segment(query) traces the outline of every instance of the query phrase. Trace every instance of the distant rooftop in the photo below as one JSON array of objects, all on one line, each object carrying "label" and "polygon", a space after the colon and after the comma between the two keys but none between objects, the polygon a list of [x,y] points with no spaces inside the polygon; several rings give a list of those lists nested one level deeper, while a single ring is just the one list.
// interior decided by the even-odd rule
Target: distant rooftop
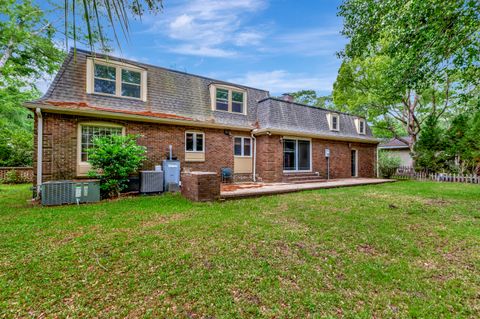
[{"label": "distant rooftop", "polygon": [[[396,138],[393,138],[385,140],[383,142],[379,144],[379,148],[409,148],[408,144]],[[411,141],[411,137],[407,136],[401,138],[409,142]]]}]

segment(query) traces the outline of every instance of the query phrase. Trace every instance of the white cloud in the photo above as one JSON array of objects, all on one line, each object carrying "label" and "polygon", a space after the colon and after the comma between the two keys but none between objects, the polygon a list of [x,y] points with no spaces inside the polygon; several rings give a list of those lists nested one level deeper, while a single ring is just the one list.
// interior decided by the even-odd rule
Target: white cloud
[{"label": "white cloud", "polygon": [[169,51],[189,55],[216,57],[230,57],[238,55],[235,48],[247,45],[256,45],[265,37],[264,33],[246,27],[246,21],[251,14],[266,7],[266,0],[246,0],[226,1],[216,0],[210,1],[195,0],[188,2],[184,2],[174,8],[165,8],[165,14],[166,20],[157,20],[147,17],[146,22],[150,24],[149,33],[157,33],[161,32],[177,42],[166,47]]},{"label": "white cloud", "polygon": [[249,86],[268,90],[273,94],[279,94],[307,89],[313,89],[319,91],[331,91],[336,77],[327,76],[323,77],[311,77],[305,74],[297,73],[290,73],[284,70],[273,70],[275,71],[259,72],[248,72],[245,76],[237,78],[231,79],[229,81]]},{"label": "white cloud", "polygon": [[236,35],[234,41],[235,45],[240,46],[258,45],[264,37],[264,34],[258,33],[260,32],[251,31],[247,31],[245,32],[241,32]]},{"label": "white cloud", "polygon": [[181,54],[199,56],[217,57],[219,58],[232,57],[236,55],[236,52],[207,46],[203,47],[199,47],[186,44],[188,45],[182,45],[175,47],[171,48],[170,51]]}]

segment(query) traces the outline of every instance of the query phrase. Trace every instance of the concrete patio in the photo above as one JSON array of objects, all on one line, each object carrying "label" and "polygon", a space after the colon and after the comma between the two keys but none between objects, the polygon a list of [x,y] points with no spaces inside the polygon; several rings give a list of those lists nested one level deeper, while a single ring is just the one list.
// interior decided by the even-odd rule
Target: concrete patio
[{"label": "concrete patio", "polygon": [[221,199],[230,199],[250,197],[296,192],[306,190],[346,187],[394,182],[396,180],[388,179],[358,178],[351,178],[347,179],[337,179],[323,182],[294,184],[290,183],[249,183],[227,184],[221,184],[221,193],[220,195]]}]

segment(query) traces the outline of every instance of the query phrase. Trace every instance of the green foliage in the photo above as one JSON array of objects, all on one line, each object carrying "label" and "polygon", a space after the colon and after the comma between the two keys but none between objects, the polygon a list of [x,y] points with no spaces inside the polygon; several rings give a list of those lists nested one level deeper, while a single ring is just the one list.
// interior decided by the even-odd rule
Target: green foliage
[{"label": "green foliage", "polygon": [[396,0],[375,1],[371,0],[344,0],[339,9],[339,14],[344,20],[343,33],[350,41],[339,55],[344,59],[334,86],[334,102],[337,107],[363,115],[378,129],[374,131],[382,136],[388,135],[389,130],[393,136],[409,135],[414,143],[428,117],[433,116],[438,119],[453,116],[478,103],[480,71],[478,60],[480,53],[479,29],[480,21],[480,3],[476,0],[435,0],[431,1],[415,0],[410,1]]},{"label": "green foliage", "polygon": [[110,136],[100,137],[94,139],[92,148],[88,150],[89,163],[92,165],[92,169],[89,173],[89,176],[100,179],[101,183],[102,197],[118,197],[120,193],[126,186],[129,175],[137,171],[141,166],[146,157],[146,147],[137,145],[136,138],[138,137],[132,135],[126,136],[119,136],[114,135]]},{"label": "green foliage", "polygon": [[295,102],[304,104],[318,107],[328,109],[336,109],[333,103],[333,99],[331,95],[323,96],[318,96],[315,90],[302,90],[300,91],[289,94],[293,96]]},{"label": "green foliage", "polygon": [[473,114],[465,113],[460,114],[452,120],[452,122],[445,134],[445,157],[450,170],[456,173],[469,174],[478,172],[480,161],[480,111]]},{"label": "green foliage", "polygon": [[33,114],[22,106],[23,102],[39,97],[38,91],[34,90],[27,90],[23,91],[13,87],[8,87],[0,90],[0,166],[8,166],[12,167],[19,166],[31,166],[33,161]]},{"label": "green foliage", "polygon": [[393,156],[390,152],[386,151],[380,151],[379,153],[378,162],[380,175],[384,178],[391,178],[396,171],[399,166],[400,166],[401,160],[398,156]]},{"label": "green foliage", "polygon": [[55,73],[65,54],[56,45],[54,41],[55,29],[51,22],[46,19],[41,8],[29,0],[0,0],[0,150],[0,166],[28,166],[32,164],[33,141],[33,121],[31,112],[24,109],[22,105],[25,101],[32,100],[41,96],[35,86],[35,82],[46,75]]},{"label": "green foliage", "polygon": [[426,170],[433,173],[439,172],[445,169],[445,161],[444,154],[445,146],[443,132],[442,128],[438,124],[438,120],[433,116],[428,117],[422,130],[420,137],[415,145],[415,151],[414,155],[415,165],[417,169]]},{"label": "green foliage", "polygon": [[27,87],[31,89],[35,88],[34,82],[46,74],[53,74],[58,68],[59,63],[63,60],[64,54],[56,45],[54,41],[54,36],[56,31],[53,25],[44,16],[42,9],[29,0],[0,0],[0,46],[0,88],[11,87],[23,88]]},{"label": "green foliage", "polygon": [[339,15],[343,18],[344,24],[342,34],[351,40],[340,55],[348,59],[358,58],[363,59],[375,56],[385,56],[392,60],[387,79],[388,84],[391,88],[406,86],[413,89],[422,89],[430,86],[445,75],[460,72],[467,83],[478,83],[479,73],[478,58],[480,54],[479,35],[480,15],[480,2],[476,0],[432,0],[428,1],[420,0],[405,1],[401,0],[384,0],[380,1],[368,0],[345,0],[339,8]]}]

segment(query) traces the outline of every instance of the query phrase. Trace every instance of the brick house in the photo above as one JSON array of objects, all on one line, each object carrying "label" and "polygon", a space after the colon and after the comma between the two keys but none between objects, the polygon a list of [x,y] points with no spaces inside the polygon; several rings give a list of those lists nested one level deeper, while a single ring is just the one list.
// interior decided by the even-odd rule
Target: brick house
[{"label": "brick house", "polygon": [[375,177],[377,139],[373,138],[369,127],[363,118],[339,112],[327,110],[296,103],[287,95],[282,99],[271,97],[268,91],[235,84],[137,62],[77,50],[76,57],[70,52],[46,94],[39,99],[25,104],[35,115],[35,155],[34,168],[37,184],[51,180],[79,178],[84,177],[89,169],[87,150],[90,146],[94,136],[113,134],[139,134],[138,143],[147,147],[148,160],[144,163],[144,169],[151,169],[165,159],[170,145],[184,170],[220,172],[223,167],[233,168],[236,180],[260,180],[266,182],[279,182],[292,177],[311,178],[324,178],[327,174],[326,149],[330,151],[329,170],[330,178],[365,177]]}]

